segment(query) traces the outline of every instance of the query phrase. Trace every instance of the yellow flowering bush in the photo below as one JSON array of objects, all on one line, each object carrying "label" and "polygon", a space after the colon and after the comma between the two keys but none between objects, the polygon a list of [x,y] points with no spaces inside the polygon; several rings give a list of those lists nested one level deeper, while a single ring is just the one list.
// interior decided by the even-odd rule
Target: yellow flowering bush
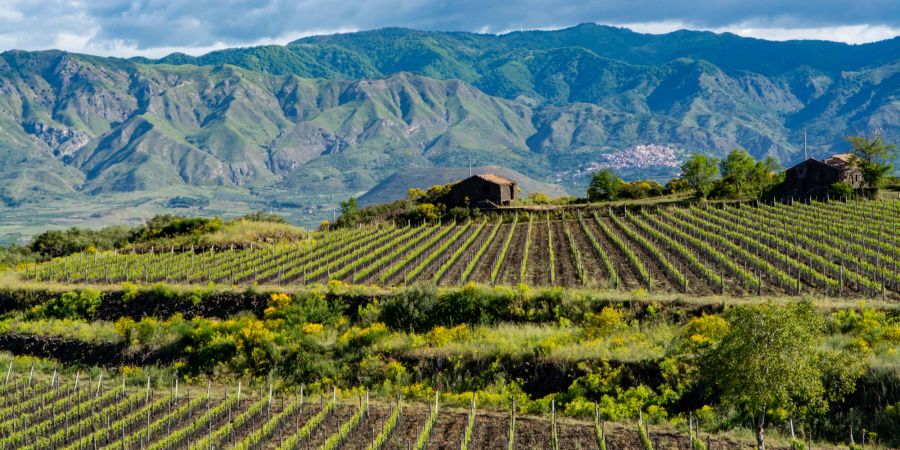
[{"label": "yellow flowering bush", "polygon": [[593,339],[611,336],[616,331],[626,326],[623,313],[618,307],[612,306],[605,306],[599,314],[588,313],[585,318],[585,334],[589,339]]},{"label": "yellow flowering bush", "polygon": [[404,387],[401,389],[403,396],[403,398],[412,401],[432,401],[434,398],[434,390],[420,383],[416,383]]},{"label": "yellow flowering bush", "polygon": [[270,296],[267,307],[264,311],[264,316],[268,318],[274,317],[291,305],[292,300],[291,296],[285,293],[275,293]]},{"label": "yellow flowering bush", "polygon": [[427,333],[425,338],[427,343],[433,346],[443,346],[453,341],[459,341],[464,340],[470,335],[469,330],[466,324],[461,324],[449,329],[443,326],[438,326]]},{"label": "yellow flowering bush", "polygon": [[307,323],[302,328],[303,333],[308,334],[317,335],[321,335],[323,331],[324,327],[322,324],[314,323]]},{"label": "yellow flowering bush", "polygon": [[117,334],[121,336],[126,343],[131,344],[136,344],[137,342],[133,341],[133,334],[136,324],[134,320],[128,317],[123,316],[116,321],[115,327]]},{"label": "yellow flowering bush", "polygon": [[707,346],[712,343],[717,342],[725,336],[729,330],[729,326],[726,320],[720,316],[716,315],[707,315],[705,314],[700,317],[696,317],[690,320],[685,326],[682,332],[682,336],[694,347],[698,348]]},{"label": "yellow flowering bush", "polygon": [[142,368],[129,365],[125,365],[120,368],[120,373],[123,377],[129,378],[142,372]]},{"label": "yellow flowering bush", "polygon": [[356,347],[361,347],[371,345],[390,333],[384,323],[378,322],[368,327],[362,328],[354,326],[345,332],[338,340],[341,345],[348,345]]},{"label": "yellow flowering bush", "polygon": [[853,337],[848,346],[852,351],[867,352],[875,350],[882,351],[887,351],[900,344],[900,324],[888,317],[886,313],[861,304],[859,309],[851,309],[836,311],[829,316],[828,324],[833,331],[847,334]]}]

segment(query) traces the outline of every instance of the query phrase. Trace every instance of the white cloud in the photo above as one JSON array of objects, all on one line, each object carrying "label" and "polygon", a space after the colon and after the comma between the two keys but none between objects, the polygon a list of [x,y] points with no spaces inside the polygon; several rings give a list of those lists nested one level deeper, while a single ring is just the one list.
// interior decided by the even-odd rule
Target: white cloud
[{"label": "white cloud", "polygon": [[728,31],[743,36],[754,37],[763,39],[780,41],[802,39],[810,39],[836,41],[857,44],[886,40],[900,35],[900,29],[886,26],[855,25],[809,28],[767,28],[743,27],[739,25],[722,29],[720,31]]},{"label": "white cloud", "polygon": [[428,30],[454,30],[497,33],[519,30],[539,30],[556,29],[586,21],[615,24],[648,33],[663,33],[679,29],[700,29],[774,40],[801,39],[822,39],[857,43],[877,41],[900,35],[900,0],[856,0],[850,4],[843,0],[755,0],[751,2],[716,0],[612,0],[594,1],[574,0],[359,0],[34,0],[0,0],[0,50],[13,49],[37,50],[53,48],[109,56],[137,56],[159,57],[175,51],[194,55],[229,47],[284,43],[308,35],[396,26]]},{"label": "white cloud", "polygon": [[196,46],[163,46],[141,49],[134,44],[121,40],[103,40],[97,39],[98,32],[97,27],[87,29],[84,33],[78,34],[66,31],[57,33],[49,46],[32,47],[24,43],[24,36],[17,36],[0,34],[0,48],[11,49],[40,50],[49,48],[100,56],[127,57],[141,56],[151,58],[160,58],[173,53],[181,53],[196,56],[223,49],[238,47],[247,47],[265,45],[283,45],[301,38],[317,35],[353,32],[358,30],[354,28],[326,29],[318,29],[299,32],[294,32],[271,38],[263,38],[246,42],[216,42],[208,45]]},{"label": "white cloud", "polygon": [[718,27],[701,27],[678,21],[664,21],[662,22],[630,23],[615,24],[641,33],[656,34],[663,34],[682,29],[702,30],[720,33],[728,32],[742,36],[776,41],[797,40],[824,40],[858,44],[886,40],[900,35],[900,28],[891,27],[883,25],[853,25],[818,27],[800,27],[796,28],[780,27],[774,27],[756,24],[742,23]]}]

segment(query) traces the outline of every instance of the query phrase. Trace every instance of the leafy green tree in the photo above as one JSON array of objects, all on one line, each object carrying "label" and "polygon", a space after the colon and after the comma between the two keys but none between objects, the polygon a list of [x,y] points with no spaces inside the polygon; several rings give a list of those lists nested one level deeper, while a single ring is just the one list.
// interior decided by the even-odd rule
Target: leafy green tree
[{"label": "leafy green tree", "polygon": [[757,449],[764,450],[764,430],[767,410],[782,408],[795,414],[803,406],[825,407],[825,389],[823,383],[826,368],[821,363],[823,356],[820,348],[823,337],[824,322],[809,300],[782,305],[770,303],[735,307],[727,315],[730,331],[717,345],[704,355],[703,371],[720,391],[722,402],[753,417],[755,422]]},{"label": "leafy green tree", "polygon": [[880,187],[886,175],[893,170],[893,166],[889,161],[896,156],[897,145],[891,144],[886,144],[881,135],[876,135],[871,138],[864,136],[849,136],[845,139],[852,145],[851,153],[854,157],[854,162],[861,171],[863,179],[869,187]]},{"label": "leafy green tree", "polygon": [[355,197],[351,197],[347,200],[340,203],[341,211],[342,215],[353,215],[358,213],[359,209],[357,200]]},{"label": "leafy green tree", "polygon": [[340,202],[341,212],[341,220],[348,225],[355,225],[360,217],[360,210],[356,197],[351,197],[344,201]]},{"label": "leafy green tree", "polygon": [[133,230],[125,226],[118,225],[108,227],[98,230],[85,229],[73,227],[66,230],[50,230],[35,236],[29,245],[30,250],[44,257],[59,257],[83,251],[91,247],[101,250],[109,250],[134,241],[137,230],[143,230],[144,226]]},{"label": "leafy green tree", "polygon": [[599,201],[614,200],[618,197],[624,186],[624,182],[610,169],[604,169],[594,173],[587,192],[589,201]]},{"label": "leafy green tree", "polygon": [[783,176],[780,163],[774,158],[770,156],[763,160],[756,162],[750,176],[750,187],[756,195],[764,193],[770,188],[780,182]]},{"label": "leafy green tree", "polygon": [[755,159],[749,153],[742,149],[736,148],[731,151],[719,164],[722,177],[730,181],[734,186],[738,196],[743,195],[746,188],[751,182],[751,174],[753,173],[756,163]]},{"label": "leafy green tree", "polygon": [[696,192],[698,196],[705,198],[713,187],[713,184],[719,173],[716,159],[699,153],[695,153],[686,161],[681,165],[682,176],[687,182]]}]

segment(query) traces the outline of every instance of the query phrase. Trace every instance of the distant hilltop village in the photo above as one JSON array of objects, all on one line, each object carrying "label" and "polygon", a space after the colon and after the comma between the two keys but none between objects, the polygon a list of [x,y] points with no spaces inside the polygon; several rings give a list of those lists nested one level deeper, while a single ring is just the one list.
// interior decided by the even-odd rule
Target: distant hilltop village
[{"label": "distant hilltop village", "polygon": [[599,155],[596,161],[592,161],[572,170],[555,173],[555,179],[558,183],[589,176],[596,171],[603,169],[612,169],[616,170],[627,169],[637,169],[654,167],[678,169],[682,163],[676,155],[676,149],[667,145],[655,144],[633,146],[620,151]]}]

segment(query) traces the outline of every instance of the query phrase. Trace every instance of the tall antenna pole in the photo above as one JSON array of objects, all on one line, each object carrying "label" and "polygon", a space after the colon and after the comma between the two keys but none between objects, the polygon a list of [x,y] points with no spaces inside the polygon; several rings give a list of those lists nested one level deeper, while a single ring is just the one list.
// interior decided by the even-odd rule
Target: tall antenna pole
[{"label": "tall antenna pole", "polygon": [[804,142],[803,146],[804,150],[804,160],[808,160],[807,147],[807,131],[805,127],[803,131]]},{"label": "tall antenna pole", "polygon": [[334,203],[334,201],[331,193],[329,193],[329,201],[332,205],[332,223],[336,222],[336,211],[337,207]]},{"label": "tall antenna pole", "polygon": [[469,177],[472,177],[473,173],[472,172],[471,151],[467,152],[468,157],[468,161]]}]

